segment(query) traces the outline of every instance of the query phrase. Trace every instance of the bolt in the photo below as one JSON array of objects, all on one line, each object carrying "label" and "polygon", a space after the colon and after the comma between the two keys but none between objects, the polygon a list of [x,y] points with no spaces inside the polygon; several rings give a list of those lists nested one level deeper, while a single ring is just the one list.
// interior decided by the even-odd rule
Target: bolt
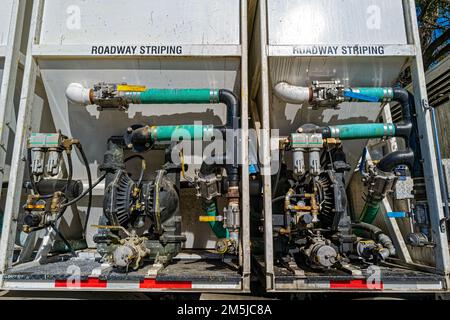
[{"label": "bolt", "polygon": [[132,149],[133,148],[133,144],[131,143],[127,145],[127,148]]}]

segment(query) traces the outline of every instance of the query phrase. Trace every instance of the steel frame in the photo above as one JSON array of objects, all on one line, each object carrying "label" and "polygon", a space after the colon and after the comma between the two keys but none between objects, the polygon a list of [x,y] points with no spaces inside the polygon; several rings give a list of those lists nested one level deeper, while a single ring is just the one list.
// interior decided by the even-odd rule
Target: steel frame
[{"label": "steel frame", "polygon": [[[9,135],[11,131],[15,131],[16,126],[14,114],[14,93],[17,81],[17,76],[19,65],[23,64],[24,58],[20,50],[25,13],[26,0],[14,0],[9,28],[9,32],[6,46],[0,46],[0,58],[4,58],[4,71],[0,91],[0,179],[1,186],[5,178],[6,170],[5,165],[8,147]],[[0,188],[0,198],[1,196],[2,188]]]},{"label": "steel frame", "polygon": [[[20,199],[22,192],[22,186],[25,167],[25,157],[26,138],[30,132],[32,105],[39,69],[37,58],[41,57],[66,58],[82,58],[87,56],[86,47],[78,45],[68,46],[61,51],[61,47],[45,46],[39,46],[39,39],[45,0],[35,0],[33,6],[30,31],[25,61],[23,83],[17,120],[17,128],[12,159],[12,166],[10,174],[10,182],[5,209],[3,229],[0,247],[0,288],[4,287],[4,275],[12,265],[14,243],[16,235],[18,214],[20,207]],[[247,71],[248,67],[247,30],[247,0],[240,0],[240,20],[241,28],[240,33],[241,45],[194,45],[188,46],[184,57],[240,57],[241,67],[240,79],[241,83],[241,113],[242,123],[241,160],[244,164],[248,163],[248,82]],[[242,264],[242,285],[240,289],[234,289],[234,291],[250,291],[250,258],[249,191],[249,170],[248,166],[243,165],[241,173],[242,181],[242,196],[241,200],[242,224],[240,260]],[[122,289],[118,287],[103,289],[112,291],[119,290],[135,291],[140,289],[131,289],[128,285]],[[221,290],[220,286],[212,286],[199,291],[214,291]],[[25,284],[21,289],[33,289],[35,284],[31,283],[29,287]]]},{"label": "steel frame", "polygon": [[[399,46],[395,45],[390,47],[389,55],[408,57],[411,65],[414,92],[416,105],[418,110],[417,114],[421,139],[420,143],[423,151],[425,178],[427,197],[430,209],[432,232],[436,243],[435,252],[436,267],[419,266],[413,263],[405,247],[396,222],[391,219],[387,219],[388,228],[395,233],[395,237],[401,248],[401,258],[405,264],[430,271],[445,277],[445,287],[448,287],[449,282],[450,260],[441,193],[439,183],[437,179],[437,166],[430,114],[428,102],[419,35],[414,0],[402,0],[405,16],[408,45]],[[267,0],[259,0],[258,4],[259,14],[259,27],[260,41],[260,58],[259,70],[253,70],[254,74],[250,75],[251,80],[260,78],[259,89],[262,93],[261,102],[262,113],[261,117],[262,127],[262,141],[260,142],[262,167],[270,171],[271,158],[270,153],[270,126],[269,109],[270,97],[268,59],[273,56],[292,56],[292,46],[272,46],[268,44],[267,26]],[[266,173],[263,177],[264,213],[264,224],[265,257],[264,258],[266,287],[268,291],[308,291],[308,289],[285,288],[277,290],[275,286],[275,280],[273,248],[271,184],[271,175]],[[323,291],[330,290],[324,287]]]}]

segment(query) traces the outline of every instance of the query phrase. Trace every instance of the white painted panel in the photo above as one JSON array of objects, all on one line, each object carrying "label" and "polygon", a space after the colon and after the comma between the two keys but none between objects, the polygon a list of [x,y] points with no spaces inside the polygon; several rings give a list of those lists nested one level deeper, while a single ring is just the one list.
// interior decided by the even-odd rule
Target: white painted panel
[{"label": "white painted panel", "polygon": [[189,44],[240,44],[240,0],[167,0],[163,1],[157,0],[92,0],[88,1],[78,0],[46,0],[44,10],[40,44],[55,44],[62,45],[85,44],[138,44],[146,43],[150,45]]},{"label": "white painted panel", "polygon": [[12,14],[13,4],[14,0],[0,0],[0,46],[5,45],[7,44],[8,40],[9,30]]},{"label": "white painted panel", "polygon": [[347,0],[343,1],[335,0],[267,0],[268,6],[268,36],[270,45],[287,45],[338,44],[407,44],[402,2],[401,0]]}]

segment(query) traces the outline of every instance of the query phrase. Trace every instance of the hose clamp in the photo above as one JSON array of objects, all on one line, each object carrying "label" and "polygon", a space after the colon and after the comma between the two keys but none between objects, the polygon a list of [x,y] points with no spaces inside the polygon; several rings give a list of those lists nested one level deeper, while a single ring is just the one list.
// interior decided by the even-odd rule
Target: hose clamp
[{"label": "hose clamp", "polygon": [[210,102],[211,104],[218,103],[219,103],[219,90],[213,89],[211,89],[210,92]]}]

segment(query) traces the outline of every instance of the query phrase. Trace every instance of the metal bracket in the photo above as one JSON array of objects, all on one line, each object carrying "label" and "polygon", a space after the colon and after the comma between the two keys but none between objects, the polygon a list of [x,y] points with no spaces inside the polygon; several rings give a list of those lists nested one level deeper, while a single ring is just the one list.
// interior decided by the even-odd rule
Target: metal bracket
[{"label": "metal bracket", "polygon": [[426,110],[431,110],[432,108],[429,104],[428,99],[422,99],[421,102],[422,108]]}]

